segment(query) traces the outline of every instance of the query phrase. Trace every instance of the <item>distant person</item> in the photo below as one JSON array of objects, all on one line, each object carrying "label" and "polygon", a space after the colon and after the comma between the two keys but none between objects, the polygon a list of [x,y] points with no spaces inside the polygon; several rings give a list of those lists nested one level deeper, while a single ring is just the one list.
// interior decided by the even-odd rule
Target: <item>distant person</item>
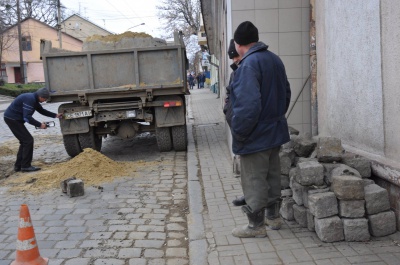
[{"label": "distant person", "polygon": [[290,140],[288,126],[285,114],[289,106],[291,96],[291,92],[284,65],[277,55],[268,50],[268,46],[259,41],[258,29],[250,21],[245,21],[238,26],[234,33],[235,49],[242,58],[231,85],[231,91],[229,99],[232,104],[232,118],[231,125],[233,154],[240,155],[241,183],[246,203],[242,208],[248,219],[247,225],[233,229],[232,234],[236,237],[267,237],[265,223],[272,229],[280,229],[282,221],[279,214],[281,193],[279,152],[281,145]]},{"label": "distant person", "polygon": [[201,79],[200,83],[201,81],[200,85],[200,88],[204,88],[204,84],[206,80],[206,76],[205,73],[202,73],[201,76],[200,80]]},{"label": "distant person", "polygon": [[201,73],[198,73],[196,77],[197,85],[198,90],[200,87],[201,77]]},{"label": "distant person", "polygon": [[57,114],[49,111],[43,108],[40,103],[45,102],[49,97],[49,92],[47,88],[42,88],[33,93],[25,93],[17,96],[4,113],[4,120],[14,135],[19,141],[20,144],[14,168],[16,172],[20,171],[25,172],[37,171],[42,168],[32,166],[31,164],[33,157],[34,140],[32,136],[25,126],[25,122],[41,129],[46,129],[47,125],[36,120],[32,117],[35,111],[36,111],[45,116],[53,118],[62,118],[62,113]]},{"label": "distant person", "polygon": [[192,74],[190,73],[188,77],[188,80],[190,89],[193,89],[194,85],[194,78]]}]

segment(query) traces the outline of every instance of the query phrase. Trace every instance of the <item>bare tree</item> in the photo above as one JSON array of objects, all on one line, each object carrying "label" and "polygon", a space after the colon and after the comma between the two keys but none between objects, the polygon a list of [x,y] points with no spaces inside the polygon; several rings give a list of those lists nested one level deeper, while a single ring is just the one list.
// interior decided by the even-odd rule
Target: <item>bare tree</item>
[{"label": "bare tree", "polygon": [[157,6],[159,18],[165,21],[164,25],[164,29],[166,33],[163,37],[166,38],[170,38],[174,31],[182,31],[184,37],[183,37],[187,50],[190,64],[193,64],[194,58],[194,53],[198,51],[200,48],[197,43],[197,34],[200,29],[200,21],[201,11],[200,0],[162,0],[159,6]]},{"label": "bare tree", "polygon": [[[28,18],[34,18],[43,22],[50,25],[54,26],[57,22],[57,0],[20,0],[21,20]],[[6,27],[13,25],[17,23],[17,15],[16,0],[0,0],[0,14],[1,24]]]},{"label": "bare tree", "polygon": [[162,0],[160,5],[156,6],[159,12],[159,17],[166,22],[164,27],[165,31],[171,35],[175,31],[182,31],[185,36],[196,35],[200,27],[200,14],[201,10],[200,5],[200,0]]}]

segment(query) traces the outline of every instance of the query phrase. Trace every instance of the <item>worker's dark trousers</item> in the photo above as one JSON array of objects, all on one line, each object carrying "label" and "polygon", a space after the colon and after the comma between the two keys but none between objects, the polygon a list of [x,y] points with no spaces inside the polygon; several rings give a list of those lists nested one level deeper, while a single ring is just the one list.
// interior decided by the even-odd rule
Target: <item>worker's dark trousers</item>
[{"label": "worker's dark trousers", "polygon": [[271,149],[255,153],[243,155],[240,155],[241,179],[241,183],[246,202],[247,205],[243,206],[253,213],[260,211],[260,210],[277,202],[281,196],[281,173],[279,153],[280,147],[276,147]]},{"label": "worker's dark trousers", "polygon": [[23,122],[10,119],[4,117],[4,121],[8,126],[13,134],[18,139],[20,144],[19,149],[17,154],[17,158],[14,166],[17,168],[26,168],[30,167],[33,158],[33,154],[34,140],[32,136],[26,128]]}]

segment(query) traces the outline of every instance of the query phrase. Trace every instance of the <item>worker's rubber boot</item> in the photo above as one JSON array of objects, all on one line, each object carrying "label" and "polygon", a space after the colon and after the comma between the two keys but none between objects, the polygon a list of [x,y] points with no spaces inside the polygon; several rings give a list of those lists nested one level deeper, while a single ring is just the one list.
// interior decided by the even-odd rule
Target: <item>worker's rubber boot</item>
[{"label": "worker's rubber boot", "polygon": [[241,206],[246,205],[245,197],[244,196],[240,196],[242,197],[237,198],[231,202],[235,205],[233,206]]},{"label": "worker's rubber boot", "polygon": [[279,211],[280,211],[280,201],[277,201],[277,202],[266,208],[265,215],[265,224],[270,228],[274,230],[279,230],[282,226],[282,219],[281,219]]},{"label": "worker's rubber boot", "polygon": [[242,207],[242,209],[246,214],[248,218],[249,222],[248,224],[243,226],[243,227],[234,228],[232,231],[232,235],[240,238],[265,237],[267,236],[267,232],[265,228],[264,221],[264,217],[265,213],[264,209],[261,210],[257,212],[252,213],[246,208],[248,207]]}]

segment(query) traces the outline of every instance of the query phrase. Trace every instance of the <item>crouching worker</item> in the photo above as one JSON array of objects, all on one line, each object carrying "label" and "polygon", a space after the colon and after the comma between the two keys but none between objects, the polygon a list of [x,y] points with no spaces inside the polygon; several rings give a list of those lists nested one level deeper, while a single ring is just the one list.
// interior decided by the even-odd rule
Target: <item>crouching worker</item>
[{"label": "crouching worker", "polygon": [[231,233],[236,237],[267,237],[265,223],[273,229],[279,229],[281,221],[279,214],[279,204],[281,195],[279,150],[282,145],[290,140],[288,126],[285,115],[290,103],[291,92],[284,65],[278,56],[268,50],[268,46],[259,41],[258,30],[251,22],[247,21],[239,25],[234,34],[235,47],[238,54],[242,57],[232,82],[229,100],[231,100],[233,113],[231,122],[232,144],[233,153],[240,155],[241,173],[241,182],[246,204],[242,206],[243,212],[247,215],[249,223],[242,227],[235,228]]},{"label": "crouching worker", "polygon": [[36,111],[45,116],[53,118],[62,118],[62,113],[57,114],[49,111],[43,108],[40,103],[45,102],[49,97],[49,93],[48,89],[44,87],[33,93],[25,93],[17,96],[4,113],[4,120],[14,135],[19,141],[20,144],[14,168],[15,171],[29,172],[41,170],[41,168],[32,166],[31,164],[33,156],[34,139],[24,124],[25,122],[43,130],[47,128],[46,124],[35,120],[32,116]]}]

